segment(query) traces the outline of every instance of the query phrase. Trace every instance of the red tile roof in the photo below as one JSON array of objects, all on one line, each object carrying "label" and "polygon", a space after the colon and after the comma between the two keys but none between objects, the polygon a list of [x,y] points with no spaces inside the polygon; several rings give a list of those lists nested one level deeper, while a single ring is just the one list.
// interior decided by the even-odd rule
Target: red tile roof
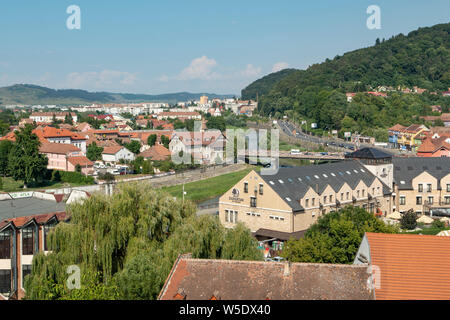
[{"label": "red tile roof", "polygon": [[250,261],[194,259],[181,256],[176,261],[157,299],[164,300],[170,300],[179,298],[189,300],[208,300],[212,299],[225,300],[325,300],[362,300],[373,299],[373,292],[367,286],[368,277],[367,266],[297,263],[285,263]]},{"label": "red tile roof", "polygon": [[89,167],[94,165],[94,163],[84,156],[77,156],[75,157],[69,157],[68,160],[71,164],[75,166],[79,164],[80,166],[84,167],[88,166]]},{"label": "red tile roof", "polygon": [[148,159],[160,161],[165,160],[171,156],[171,153],[168,149],[161,145],[154,145],[147,150],[139,154],[139,156],[141,156],[145,158],[150,158]]},{"label": "red tile roof", "polygon": [[124,148],[123,146],[117,145],[119,146],[115,146],[105,147],[102,153],[103,154],[115,154],[120,151],[120,150]]},{"label": "red tile roof", "polygon": [[71,144],[54,143],[44,142],[44,144],[43,142],[38,150],[42,153],[63,154],[67,154],[73,152],[81,152],[81,150],[75,146]]},{"label": "red tile roof", "polygon": [[42,214],[36,215],[19,217],[15,218],[6,219],[0,222],[0,229],[7,225],[9,223],[13,223],[15,227],[19,228],[21,227],[33,219],[35,219],[38,224],[44,224],[49,221],[55,214],[58,221],[65,220],[66,218],[66,213],[64,212],[55,212],[53,213]]},{"label": "red tile roof", "polygon": [[450,299],[450,237],[443,237],[426,235],[366,233],[370,248],[371,264],[379,267],[381,279],[379,289],[375,288],[375,296],[377,300],[396,299],[418,299],[422,300],[429,299]]}]

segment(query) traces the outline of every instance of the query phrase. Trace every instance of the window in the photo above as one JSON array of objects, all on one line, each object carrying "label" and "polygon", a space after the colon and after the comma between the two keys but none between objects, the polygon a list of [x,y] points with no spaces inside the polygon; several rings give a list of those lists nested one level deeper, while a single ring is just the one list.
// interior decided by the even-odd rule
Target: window
[{"label": "window", "polygon": [[357,198],[361,197],[360,196],[360,192],[361,191],[357,190]]},{"label": "window", "polygon": [[450,197],[445,197],[445,204],[450,204]]},{"label": "window", "polygon": [[237,219],[238,213],[237,211],[229,210],[225,210],[225,221],[231,223],[237,223]]},{"label": "window", "polygon": [[54,223],[51,223],[44,225],[44,250],[47,251],[48,251],[48,240],[47,242],[49,232],[55,227],[57,223],[56,222],[52,222]]},{"label": "window", "polygon": [[309,207],[309,199],[306,199],[305,202],[305,207]]},{"label": "window", "polygon": [[263,195],[263,184],[259,184],[259,194],[262,195]]},{"label": "window", "polygon": [[416,199],[416,203],[417,205],[421,205],[422,203],[422,197],[421,196],[417,196]]},{"label": "window", "polygon": [[9,293],[11,290],[11,270],[0,270],[0,293]]},{"label": "window", "polygon": [[11,247],[11,231],[5,231],[0,233],[0,259],[10,259],[11,257],[10,251]]},{"label": "window", "polygon": [[25,277],[29,274],[31,273],[31,267],[33,266],[29,265],[22,265],[22,283],[24,283]]},{"label": "window", "polygon": [[323,200],[324,204],[327,203],[327,197],[325,196],[324,195]]},{"label": "window", "polygon": [[400,205],[405,205],[406,201],[405,200],[405,196],[400,196],[399,201],[400,201]]},{"label": "window", "polygon": [[315,204],[315,198],[312,198],[312,206],[316,205]]},{"label": "window", "polygon": [[347,192],[346,195],[346,199],[349,200],[349,192]]},{"label": "window", "polygon": [[432,185],[431,184],[427,184],[427,192],[432,192]]},{"label": "window", "polygon": [[244,182],[244,193],[248,193],[248,182]]},{"label": "window", "polygon": [[450,184],[447,184],[447,192],[450,192]]},{"label": "window", "polygon": [[34,234],[33,229],[32,227],[28,227],[23,229],[22,230],[22,254],[25,255],[33,255],[34,253]]},{"label": "window", "polygon": [[344,197],[344,193],[341,193],[341,199],[342,201]]},{"label": "window", "polygon": [[423,184],[419,184],[418,187],[418,192],[423,192]]},{"label": "window", "polygon": [[372,191],[372,195],[376,194],[375,193],[375,188],[373,186]]},{"label": "window", "polygon": [[362,197],[365,197],[365,190],[363,188],[362,193]]},{"label": "window", "polygon": [[251,197],[250,200],[250,206],[252,207],[256,207],[256,197]]},{"label": "window", "polygon": [[429,196],[428,199],[428,204],[433,204],[434,197],[433,196]]},{"label": "window", "polygon": [[329,197],[329,202],[332,203],[333,201],[333,197],[331,194]]}]

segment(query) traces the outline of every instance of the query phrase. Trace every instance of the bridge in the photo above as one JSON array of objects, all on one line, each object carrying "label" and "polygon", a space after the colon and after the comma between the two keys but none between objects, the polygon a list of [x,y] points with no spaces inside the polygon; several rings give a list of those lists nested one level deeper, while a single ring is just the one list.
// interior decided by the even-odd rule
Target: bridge
[{"label": "bridge", "polygon": [[[279,151],[279,155],[278,158],[291,159],[307,160],[322,161],[337,161],[344,160],[345,158],[344,153],[333,153],[325,154],[318,152],[305,152],[297,154],[293,154],[289,151]],[[239,152],[238,155],[240,157],[244,156],[246,158],[252,157],[267,158],[272,158],[269,150],[265,154],[261,155],[256,151],[246,151],[244,152]]]}]

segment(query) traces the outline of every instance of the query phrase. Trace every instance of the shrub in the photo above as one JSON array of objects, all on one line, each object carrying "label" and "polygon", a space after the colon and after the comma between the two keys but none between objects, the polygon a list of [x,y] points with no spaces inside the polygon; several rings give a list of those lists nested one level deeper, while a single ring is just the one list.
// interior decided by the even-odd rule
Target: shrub
[{"label": "shrub", "polygon": [[417,215],[412,209],[403,214],[403,215],[400,221],[400,224],[402,229],[411,230],[415,229],[417,226]]},{"label": "shrub", "polygon": [[445,223],[442,221],[438,220],[434,220],[432,224],[432,227],[438,229],[444,229],[445,227]]},{"label": "shrub", "polygon": [[82,174],[78,172],[61,172],[60,174],[61,176],[60,181],[68,183],[83,184],[94,184],[94,178],[90,176],[85,176]]},{"label": "shrub", "polygon": [[61,181],[61,175],[59,171],[57,170],[53,170],[51,176],[51,181],[53,182],[57,182]]}]

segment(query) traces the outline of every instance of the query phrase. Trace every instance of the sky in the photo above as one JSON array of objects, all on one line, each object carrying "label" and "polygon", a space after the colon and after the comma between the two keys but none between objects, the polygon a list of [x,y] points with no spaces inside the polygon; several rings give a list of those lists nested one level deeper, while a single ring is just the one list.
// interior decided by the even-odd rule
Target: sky
[{"label": "sky", "polygon": [[[0,87],[20,83],[35,84],[57,89],[65,88],[126,93],[160,94],[185,91],[240,95],[241,90],[250,83],[272,72],[287,68],[305,69],[309,66],[352,50],[373,45],[376,39],[389,38],[400,33],[406,34],[419,28],[449,22],[450,1],[446,0],[324,0],[304,1],[228,0],[224,1],[210,0],[129,0],[125,1],[113,0],[6,0],[0,2]],[[380,7],[380,29],[369,29],[366,22],[374,13],[366,11],[371,4]],[[72,27],[78,20],[71,19],[74,11],[66,11],[73,4],[80,9],[80,29],[67,28],[67,19]]]}]

